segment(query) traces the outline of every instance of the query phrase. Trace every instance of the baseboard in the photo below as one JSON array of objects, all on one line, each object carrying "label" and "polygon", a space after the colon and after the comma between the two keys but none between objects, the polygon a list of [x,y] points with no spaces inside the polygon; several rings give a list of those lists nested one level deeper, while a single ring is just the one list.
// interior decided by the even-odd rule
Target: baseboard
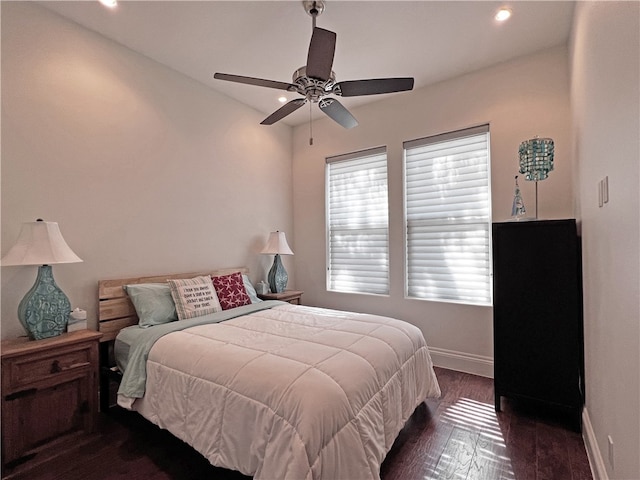
[{"label": "baseboard", "polygon": [[594,480],[609,480],[604,461],[599,448],[593,428],[589,416],[586,406],[583,410],[582,417],[583,437],[588,458]]},{"label": "baseboard", "polygon": [[433,347],[429,347],[429,349],[434,365],[440,367],[463,372],[486,377],[493,378],[493,358],[491,357],[477,355]]}]

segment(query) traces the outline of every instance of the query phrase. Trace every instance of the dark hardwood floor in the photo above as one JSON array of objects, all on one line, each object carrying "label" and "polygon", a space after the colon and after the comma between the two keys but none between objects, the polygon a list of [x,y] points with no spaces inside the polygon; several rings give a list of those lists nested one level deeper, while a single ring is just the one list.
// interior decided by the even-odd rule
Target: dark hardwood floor
[{"label": "dark hardwood floor", "polygon": [[[494,479],[517,480],[584,480],[592,477],[581,435],[570,429],[566,422],[549,414],[539,415],[503,400],[503,412],[495,413],[493,402],[493,383],[490,379],[438,368],[436,372],[443,392],[441,399],[429,400],[418,408],[400,434],[382,466],[381,473],[382,480],[422,480],[467,479],[490,480]],[[113,407],[108,414],[101,414],[99,432],[91,442],[74,453],[64,454],[53,461],[19,478],[35,480],[96,480],[109,479],[148,480],[249,480],[244,475],[212,466],[194,450],[165,431],[159,429],[136,414]]]},{"label": "dark hardwood floor", "polygon": [[574,419],[550,411],[541,412],[530,406],[516,404],[503,398],[501,413],[495,413],[493,379],[437,368],[436,372],[442,391],[441,399],[427,400],[425,408],[418,408],[398,437],[381,468],[382,480],[423,480],[466,479],[491,480],[495,479],[514,480],[584,480],[593,479],[581,434],[572,429]]}]

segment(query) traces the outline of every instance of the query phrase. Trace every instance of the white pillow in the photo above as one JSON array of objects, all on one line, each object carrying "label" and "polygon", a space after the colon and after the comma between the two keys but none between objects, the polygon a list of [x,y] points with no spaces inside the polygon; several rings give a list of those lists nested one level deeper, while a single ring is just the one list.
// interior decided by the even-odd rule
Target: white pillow
[{"label": "white pillow", "polygon": [[222,310],[210,276],[200,276],[190,279],[168,280],[172,297],[174,301],[179,320],[192,318],[220,311]]}]

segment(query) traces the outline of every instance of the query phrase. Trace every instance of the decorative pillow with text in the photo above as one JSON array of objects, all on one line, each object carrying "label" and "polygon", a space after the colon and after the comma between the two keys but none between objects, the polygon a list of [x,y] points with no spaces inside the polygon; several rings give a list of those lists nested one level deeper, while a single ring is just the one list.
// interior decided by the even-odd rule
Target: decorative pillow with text
[{"label": "decorative pillow with text", "polygon": [[216,312],[221,311],[221,307],[211,280],[210,276],[201,276],[190,279],[168,280],[172,296],[175,303],[179,320],[187,319],[205,315]]},{"label": "decorative pillow with text", "polygon": [[221,306],[223,310],[227,310],[245,305],[252,304],[251,300],[245,288],[241,272],[235,272],[228,275],[212,277],[212,281]]}]

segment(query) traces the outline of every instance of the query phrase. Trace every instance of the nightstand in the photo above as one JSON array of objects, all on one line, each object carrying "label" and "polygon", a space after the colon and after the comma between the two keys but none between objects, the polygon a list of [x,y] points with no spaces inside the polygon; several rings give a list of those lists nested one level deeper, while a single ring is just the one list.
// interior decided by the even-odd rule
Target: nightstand
[{"label": "nightstand", "polygon": [[258,297],[263,300],[278,300],[288,302],[292,304],[301,304],[301,297],[304,292],[303,291],[287,290],[280,293],[276,293],[258,294]]},{"label": "nightstand", "polygon": [[98,342],[102,333],[86,330],[81,330],[41,340],[29,340],[25,337],[2,341],[0,345],[2,394],[1,404],[2,464],[2,476],[24,471],[82,443],[95,428],[98,409]]}]

